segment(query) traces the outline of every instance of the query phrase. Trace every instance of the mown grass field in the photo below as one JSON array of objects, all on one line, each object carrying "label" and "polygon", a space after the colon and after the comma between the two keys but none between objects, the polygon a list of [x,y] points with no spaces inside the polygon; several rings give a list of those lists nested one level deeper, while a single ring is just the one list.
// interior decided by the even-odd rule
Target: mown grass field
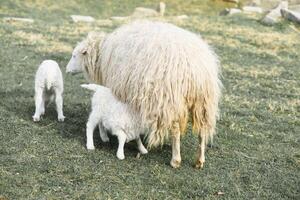
[{"label": "mown grass field", "polygon": [[[227,17],[220,17],[213,11],[207,14],[213,4],[206,1],[178,0],[167,3],[166,20],[192,31],[201,33],[204,39],[213,46],[221,61],[224,87],[221,105],[221,116],[217,126],[217,134],[212,147],[208,148],[206,164],[203,170],[197,170],[192,167],[197,144],[197,138],[189,132],[182,140],[182,166],[178,169],[172,169],[169,165],[172,150],[168,143],[161,148],[155,149],[139,159],[135,158],[137,152],[135,142],[125,145],[125,161],[120,161],[115,157],[117,142],[115,138],[108,144],[101,143],[99,136],[95,133],[96,147],[95,152],[88,152],[85,147],[85,125],[90,109],[90,93],[80,88],[78,84],[86,82],[82,74],[74,76],[66,75],[64,71],[73,47],[91,30],[100,30],[110,32],[121,24],[115,23],[104,25],[99,21],[89,24],[72,22],[69,16],[73,14],[91,15],[97,19],[106,19],[112,16],[125,16],[131,14],[136,6],[142,6],[154,8],[157,2],[132,0],[122,1],[91,1],[43,0],[39,1],[4,0],[0,2],[0,193],[0,199],[300,199],[300,28],[285,21],[273,27],[267,27],[260,24],[258,15],[239,15]],[[66,118],[64,123],[57,123],[54,105],[49,106],[41,123],[33,123],[32,117],[34,110],[34,75],[38,65],[43,59],[54,59],[60,64],[65,78],[64,110]],[[8,16],[27,17],[35,19],[35,23],[8,22],[1,19]],[[191,16],[186,20],[177,20],[171,16],[185,14]]]}]

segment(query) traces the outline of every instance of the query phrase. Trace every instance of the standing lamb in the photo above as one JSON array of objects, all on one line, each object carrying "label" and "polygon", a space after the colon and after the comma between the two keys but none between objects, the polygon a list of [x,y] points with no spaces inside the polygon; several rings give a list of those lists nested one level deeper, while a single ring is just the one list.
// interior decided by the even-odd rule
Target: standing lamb
[{"label": "standing lamb", "polygon": [[63,100],[62,96],[63,90],[63,79],[61,71],[56,61],[50,60],[46,60],[41,63],[38,69],[35,76],[35,113],[33,116],[33,121],[40,121],[40,117],[45,113],[45,101],[52,101],[55,99],[56,104],[56,108],[58,115],[58,121],[64,121],[65,116],[63,114]]},{"label": "standing lamb", "polygon": [[116,99],[109,88],[94,84],[82,84],[81,87],[91,90],[95,92],[92,99],[92,110],[88,120],[86,129],[87,143],[86,142],[87,149],[94,150],[93,133],[96,126],[98,125],[101,139],[105,142],[110,140],[107,135],[106,130],[110,130],[112,134],[118,137],[119,144],[117,152],[117,157],[121,160],[125,158],[124,153],[124,144],[129,141],[136,140],[140,153],[144,154],[148,153],[141,140],[140,135],[145,133],[147,131],[145,127],[140,123],[140,116],[125,104]]},{"label": "standing lamb", "polygon": [[73,56],[67,66],[67,72],[74,72],[83,71],[88,79],[92,82],[102,84],[110,88],[119,100],[128,104],[135,110],[141,114],[141,121],[149,126],[151,131],[148,136],[148,146],[155,146],[163,143],[165,138],[170,134],[172,139],[172,158],[170,164],[175,168],[179,167],[181,162],[180,147],[180,137],[185,133],[189,116],[191,116],[193,127],[193,132],[198,135],[199,143],[195,167],[202,168],[205,161],[205,148],[209,139],[215,134],[216,119],[218,115],[218,104],[221,93],[221,82],[219,78],[219,62],[217,57],[210,47],[200,36],[168,23],[145,21],[137,21],[130,24],[124,25],[107,35],[92,33],[87,38],[77,45],[73,52]]}]

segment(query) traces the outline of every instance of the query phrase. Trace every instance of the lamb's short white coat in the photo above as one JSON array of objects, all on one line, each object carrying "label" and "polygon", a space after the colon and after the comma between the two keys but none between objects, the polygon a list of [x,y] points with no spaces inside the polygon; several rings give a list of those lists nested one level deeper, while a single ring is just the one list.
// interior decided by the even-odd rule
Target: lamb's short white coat
[{"label": "lamb's short white coat", "polygon": [[86,144],[87,148],[91,150],[95,149],[93,139],[93,133],[96,126],[98,125],[101,139],[105,142],[109,141],[106,131],[109,130],[113,136],[114,135],[118,137],[119,144],[117,152],[117,157],[121,160],[125,158],[124,153],[124,144],[129,141],[136,140],[140,153],[144,154],[148,153],[147,149],[143,145],[141,140],[140,135],[145,134],[146,130],[145,126],[140,123],[140,117],[137,113],[130,109],[128,105],[121,102],[114,96],[109,88],[94,84],[82,84],[81,87],[91,90],[95,92],[92,98],[92,110],[89,117],[87,124],[86,130],[87,142]]},{"label": "lamb's short white coat", "polygon": [[58,121],[64,121],[65,116],[63,114],[63,100],[62,96],[63,92],[63,78],[62,73],[59,67],[58,63],[52,60],[44,60],[40,65],[36,73],[35,78],[35,112],[33,116],[33,121],[40,121],[40,117],[45,113],[45,101],[52,101],[55,99],[57,113],[58,115]]}]

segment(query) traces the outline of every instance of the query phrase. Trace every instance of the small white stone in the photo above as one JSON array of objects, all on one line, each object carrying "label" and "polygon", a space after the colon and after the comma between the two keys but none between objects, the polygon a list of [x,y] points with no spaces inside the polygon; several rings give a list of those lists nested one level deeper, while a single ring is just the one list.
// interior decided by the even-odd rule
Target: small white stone
[{"label": "small white stone", "polygon": [[128,17],[114,16],[110,17],[110,19],[114,21],[118,21],[122,22],[127,20],[130,18]]},{"label": "small white stone", "polygon": [[107,19],[100,19],[102,20],[97,20],[97,23],[101,26],[112,26],[113,24],[111,20]]},{"label": "small white stone", "polygon": [[160,15],[157,11],[149,8],[139,7],[135,8],[135,9],[132,15],[131,16],[135,18],[151,17],[156,17]]},{"label": "small white stone", "polygon": [[281,9],[281,13],[282,17],[290,21],[300,24],[300,12],[296,12],[286,9]]},{"label": "small white stone", "polygon": [[74,15],[71,15],[72,20],[76,23],[79,22],[94,22],[95,20],[93,17],[89,16]]},{"label": "small white stone", "polygon": [[239,9],[233,8],[232,7],[229,11],[229,13],[230,15],[238,13],[239,13],[243,12]]},{"label": "small white stone", "polygon": [[186,15],[180,15],[175,17],[180,20],[187,19],[188,19],[188,16]]},{"label": "small white stone", "polygon": [[222,0],[226,2],[234,3],[238,4],[239,2],[239,0]]},{"label": "small white stone", "polygon": [[160,16],[164,16],[165,11],[166,7],[166,4],[164,2],[160,2],[158,7],[158,11],[160,14]]},{"label": "small white stone", "polygon": [[230,8],[226,8],[226,9],[220,12],[220,15],[231,15],[239,13],[243,12],[239,9],[233,8],[228,9]]},{"label": "small white stone", "polygon": [[32,23],[35,21],[33,19],[29,18],[25,18],[11,17],[4,17],[4,19],[3,17],[4,21],[18,21],[23,22]]},{"label": "small white stone", "polygon": [[272,25],[278,22],[280,17],[281,17],[281,13],[280,10],[283,9],[287,9],[288,7],[288,3],[287,1],[283,1],[279,3],[275,8],[268,12],[268,14],[260,21],[264,24],[268,25]]},{"label": "small white stone", "polygon": [[259,7],[251,6],[245,6],[242,8],[244,12],[249,13],[262,13],[263,11],[263,9]]}]

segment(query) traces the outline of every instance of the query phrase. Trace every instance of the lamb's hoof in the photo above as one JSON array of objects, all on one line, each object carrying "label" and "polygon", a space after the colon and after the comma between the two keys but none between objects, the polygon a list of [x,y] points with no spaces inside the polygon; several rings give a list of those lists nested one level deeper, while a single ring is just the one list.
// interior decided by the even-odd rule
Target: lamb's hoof
[{"label": "lamb's hoof", "polygon": [[170,163],[170,165],[174,168],[179,168],[181,164],[181,161],[179,160],[174,160],[172,159]]},{"label": "lamb's hoof", "polygon": [[105,143],[110,141],[109,137],[105,138],[101,138],[104,143],[105,141]]},{"label": "lamb's hoof", "polygon": [[140,151],[141,154],[147,154],[148,152],[146,148],[142,149]]},{"label": "lamb's hoof", "polygon": [[32,117],[34,122],[39,122],[40,121],[40,117],[34,116]]},{"label": "lamb's hoof", "polygon": [[204,162],[203,162],[199,160],[197,161],[196,162],[194,167],[197,169],[202,169],[204,165]]},{"label": "lamb's hoof", "polygon": [[87,149],[90,150],[95,150],[95,146],[93,145],[87,145]]},{"label": "lamb's hoof", "polygon": [[139,152],[138,154],[137,152],[136,159],[140,159],[141,153]]},{"label": "lamb's hoof", "polygon": [[125,158],[124,154],[117,154],[117,158],[120,160],[124,160]]},{"label": "lamb's hoof", "polygon": [[60,122],[64,122],[65,116],[61,116],[59,117],[58,118],[59,123]]}]

